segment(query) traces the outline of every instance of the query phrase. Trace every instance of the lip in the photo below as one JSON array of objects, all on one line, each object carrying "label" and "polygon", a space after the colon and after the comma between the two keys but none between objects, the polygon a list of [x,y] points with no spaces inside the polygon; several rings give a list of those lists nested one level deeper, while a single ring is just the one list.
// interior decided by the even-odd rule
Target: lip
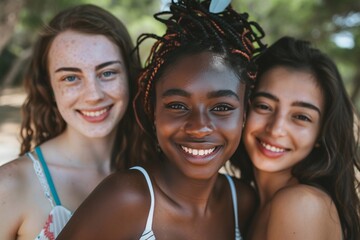
[{"label": "lip", "polygon": [[216,145],[218,146],[212,145],[193,146],[182,144],[178,144],[180,150],[184,155],[186,159],[186,160],[195,165],[203,165],[208,163],[213,160],[215,156],[222,148],[222,146]]},{"label": "lip", "polygon": [[277,158],[282,156],[288,152],[291,150],[278,144],[270,143],[267,141],[262,140],[258,138],[256,138],[256,142],[259,149],[264,155],[270,158]]},{"label": "lip", "polygon": [[109,116],[111,109],[114,106],[112,105],[108,105],[110,106],[100,107],[89,109],[77,110],[77,111],[83,119],[84,119],[88,122],[93,123],[98,123],[103,121]]}]

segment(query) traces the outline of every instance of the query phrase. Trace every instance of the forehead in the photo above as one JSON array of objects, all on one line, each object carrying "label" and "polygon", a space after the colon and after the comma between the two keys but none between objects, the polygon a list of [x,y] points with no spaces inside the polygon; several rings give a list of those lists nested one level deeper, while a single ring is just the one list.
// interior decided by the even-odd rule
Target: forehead
[{"label": "forehead", "polygon": [[205,89],[209,87],[214,87],[227,89],[228,88],[236,91],[245,88],[245,86],[241,85],[241,81],[230,66],[226,62],[223,57],[213,53],[207,52],[196,54],[183,57],[173,64],[169,64],[164,73],[158,81],[157,84],[163,87],[177,87],[182,88],[191,86]]},{"label": "forehead", "polygon": [[102,63],[107,60],[116,60],[121,58],[120,50],[119,47],[103,35],[87,34],[69,30],[58,34],[53,41],[50,47],[48,57],[48,63],[50,68],[54,68],[66,66],[83,65],[96,65]]},{"label": "forehead", "polygon": [[271,69],[264,73],[260,79],[257,87],[256,92],[262,91],[270,93],[280,98],[280,100],[287,101],[305,101],[310,102],[319,106],[322,110],[324,106],[324,97],[323,92],[315,76],[311,72],[304,70],[299,70],[280,66]]}]

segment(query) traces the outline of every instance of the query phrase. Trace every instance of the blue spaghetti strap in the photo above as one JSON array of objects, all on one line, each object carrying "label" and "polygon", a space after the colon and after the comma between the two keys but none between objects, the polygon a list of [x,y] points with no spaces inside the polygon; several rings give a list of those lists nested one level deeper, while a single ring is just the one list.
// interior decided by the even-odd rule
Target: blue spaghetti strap
[{"label": "blue spaghetti strap", "polygon": [[238,217],[238,213],[237,198],[235,185],[233,180],[229,175],[225,174],[226,177],[229,183],[231,191],[233,203],[234,212],[235,224],[235,240],[242,240],[242,239],[239,227]]},{"label": "blue spaghetti strap", "polygon": [[60,206],[61,204],[60,200],[57,193],[51,176],[49,170],[45,161],[41,150],[39,146],[38,145],[35,149],[36,154],[37,154],[41,164],[46,178],[52,195],[56,205]]}]

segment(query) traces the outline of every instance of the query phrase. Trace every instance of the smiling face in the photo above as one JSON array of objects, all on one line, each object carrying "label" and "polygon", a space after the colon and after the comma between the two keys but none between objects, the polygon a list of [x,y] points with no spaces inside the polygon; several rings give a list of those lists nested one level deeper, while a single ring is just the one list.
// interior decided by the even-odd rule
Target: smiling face
[{"label": "smiling face", "polygon": [[156,84],[155,124],[157,137],[161,148],[168,160],[169,165],[179,169],[185,176],[196,178],[208,178],[214,176],[220,168],[233,154],[239,143],[241,135],[243,118],[244,94],[245,87],[231,69],[224,62],[222,58],[211,53],[202,53],[184,57],[178,62],[168,68]]},{"label": "smiling face", "polygon": [[286,171],[290,173],[291,169],[294,165],[302,160],[309,154],[316,144],[320,130],[322,116],[324,109],[324,97],[312,74],[304,71],[291,70],[283,67],[275,67],[264,74],[261,78],[251,103],[251,108],[249,112],[244,131],[244,141],[247,152],[255,167],[255,171],[274,172],[281,172]]},{"label": "smiling face", "polygon": [[95,35],[85,34],[73,31],[65,31],[57,36],[54,40],[49,50],[48,61],[48,65],[51,84],[54,93],[57,106],[67,125],[67,130],[74,130],[85,136],[92,138],[100,138],[108,136],[114,129],[124,114],[128,104],[129,98],[128,82],[125,64],[118,47],[106,37],[102,35]]}]

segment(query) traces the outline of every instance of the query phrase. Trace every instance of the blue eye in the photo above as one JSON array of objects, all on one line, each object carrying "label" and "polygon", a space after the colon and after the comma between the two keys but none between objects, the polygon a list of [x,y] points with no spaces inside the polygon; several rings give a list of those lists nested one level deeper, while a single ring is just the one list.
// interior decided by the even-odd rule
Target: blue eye
[{"label": "blue eye", "polygon": [[117,72],[115,71],[104,71],[106,72],[102,72],[99,76],[100,79],[105,80],[111,80],[115,78],[116,78],[116,76]]},{"label": "blue eye", "polygon": [[105,77],[110,77],[116,73],[112,71],[108,71],[101,74]]},{"label": "blue eye", "polygon": [[70,76],[68,76],[63,79],[68,82],[73,82],[77,80],[78,78],[76,76],[72,75]]}]

